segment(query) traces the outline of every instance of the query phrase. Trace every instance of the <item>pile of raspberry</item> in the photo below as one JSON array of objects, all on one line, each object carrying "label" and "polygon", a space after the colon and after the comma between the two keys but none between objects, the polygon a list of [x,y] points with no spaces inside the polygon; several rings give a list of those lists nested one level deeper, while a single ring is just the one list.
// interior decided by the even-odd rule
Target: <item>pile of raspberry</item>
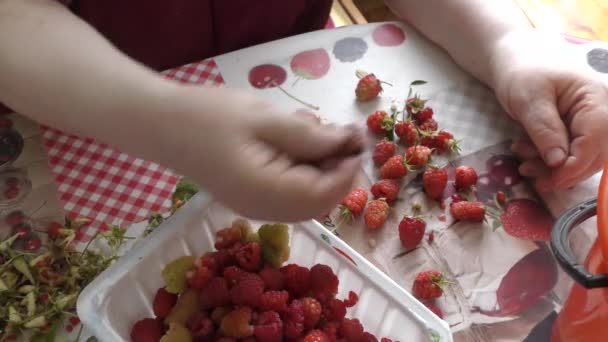
[{"label": "pile of raspberry", "polygon": [[[352,290],[344,301],[336,297],[339,284],[338,278],[329,266],[318,264],[310,268],[294,264],[273,268],[263,262],[262,251],[258,242],[243,243],[237,233],[233,239],[229,230],[222,230],[216,237],[216,251],[204,255],[195,262],[195,270],[189,272],[188,290],[195,289],[198,296],[197,310],[188,317],[186,325],[193,341],[252,341],[269,342],[292,341],[308,342],[345,341],[360,342],[379,341],[374,335],[366,331],[358,319],[346,318],[347,308],[353,307],[359,298]],[[138,321],[132,328],[131,337],[134,342],[159,342],[166,331],[162,321],[170,314],[179,297],[160,288],[155,296],[153,306],[156,318],[148,318]],[[382,338],[380,342],[393,342],[387,338]]]}]

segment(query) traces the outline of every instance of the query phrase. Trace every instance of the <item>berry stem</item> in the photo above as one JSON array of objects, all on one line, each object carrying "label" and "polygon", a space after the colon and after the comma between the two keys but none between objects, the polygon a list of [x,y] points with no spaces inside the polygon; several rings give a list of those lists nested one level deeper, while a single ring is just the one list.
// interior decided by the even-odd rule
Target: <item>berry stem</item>
[{"label": "berry stem", "polygon": [[321,109],[319,107],[312,104],[306,102],[296,97],[288,92],[282,87],[275,82],[273,82],[273,86],[274,85],[281,91],[286,95],[292,99],[311,109],[319,111],[317,110]]}]

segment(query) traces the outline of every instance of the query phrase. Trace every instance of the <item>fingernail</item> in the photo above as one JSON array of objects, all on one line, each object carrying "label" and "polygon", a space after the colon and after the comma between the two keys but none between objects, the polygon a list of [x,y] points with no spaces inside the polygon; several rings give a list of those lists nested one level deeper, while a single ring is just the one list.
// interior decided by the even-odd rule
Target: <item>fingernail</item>
[{"label": "fingernail", "polygon": [[544,156],[545,161],[549,166],[553,167],[558,165],[563,162],[566,157],[566,154],[564,150],[560,148],[555,147],[546,152]]}]

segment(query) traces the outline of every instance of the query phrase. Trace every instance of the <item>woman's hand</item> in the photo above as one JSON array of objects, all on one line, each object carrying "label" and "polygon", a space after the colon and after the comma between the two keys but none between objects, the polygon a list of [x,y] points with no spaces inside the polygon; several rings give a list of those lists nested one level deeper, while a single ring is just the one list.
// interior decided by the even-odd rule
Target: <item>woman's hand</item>
[{"label": "woman's hand", "polygon": [[536,185],[540,191],[545,191],[569,188],[599,171],[608,157],[608,85],[594,75],[585,71],[577,70],[568,63],[559,58],[561,51],[552,41],[553,37],[532,30],[511,33],[497,43],[494,57],[492,61],[493,72],[490,85],[495,89],[496,94],[506,111],[522,124],[528,135],[528,139],[523,139],[514,143],[512,147],[513,152],[524,160],[519,170],[523,175],[537,179]]},{"label": "woman's hand", "polygon": [[[179,165],[181,172],[194,178],[217,199],[244,215],[253,218],[288,221],[309,219],[324,214],[336,206],[350,190],[361,167],[361,154],[365,141],[364,134],[354,127],[323,126],[306,116],[286,113],[269,104],[248,95],[224,89],[204,89],[191,87],[190,108],[184,108],[180,116],[184,118],[172,133],[182,147],[173,144],[175,157],[165,165]],[[178,109],[182,104],[175,104]],[[209,115],[199,113],[214,113]]]}]

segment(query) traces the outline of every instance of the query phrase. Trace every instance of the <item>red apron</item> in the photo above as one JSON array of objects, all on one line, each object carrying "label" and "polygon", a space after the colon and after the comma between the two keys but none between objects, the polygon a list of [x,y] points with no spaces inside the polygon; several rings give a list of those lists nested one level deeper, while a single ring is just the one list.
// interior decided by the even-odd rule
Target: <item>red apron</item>
[{"label": "red apron", "polygon": [[101,0],[73,0],[70,6],[75,13],[94,27],[124,53],[156,70],[163,70],[257,44],[323,28],[327,24],[332,0]]}]

